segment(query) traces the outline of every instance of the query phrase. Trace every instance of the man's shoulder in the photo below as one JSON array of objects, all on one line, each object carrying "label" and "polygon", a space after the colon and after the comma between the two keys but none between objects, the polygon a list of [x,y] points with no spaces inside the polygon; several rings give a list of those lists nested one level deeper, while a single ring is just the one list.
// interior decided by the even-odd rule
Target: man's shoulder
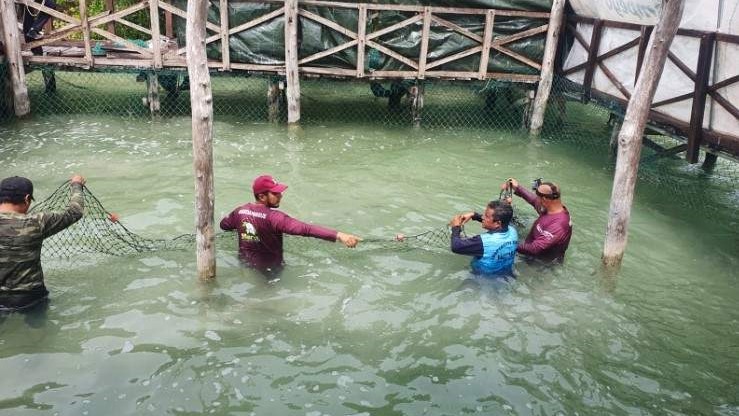
[{"label": "man's shoulder", "polygon": [[0,235],[9,235],[28,234],[38,230],[39,219],[44,213],[24,214],[18,213],[2,212],[0,215]]}]

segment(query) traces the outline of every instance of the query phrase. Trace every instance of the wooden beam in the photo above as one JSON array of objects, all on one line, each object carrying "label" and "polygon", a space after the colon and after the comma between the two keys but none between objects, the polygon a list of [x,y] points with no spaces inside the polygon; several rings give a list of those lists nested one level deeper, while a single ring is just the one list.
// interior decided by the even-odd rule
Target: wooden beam
[{"label": "wooden beam", "polygon": [[[432,16],[433,22],[446,27],[467,37],[479,43],[483,43],[484,36],[482,37],[464,28],[449,21],[438,16]],[[487,15],[491,13],[495,14],[495,10],[489,10],[486,14],[486,22],[487,20]]]},{"label": "wooden beam", "polygon": [[[475,54],[484,51],[484,47],[479,45],[463,51],[429,63],[426,67],[426,69],[431,69],[449,62],[463,58],[467,56]],[[486,72],[487,67],[484,71]]]},{"label": "wooden beam", "polygon": [[19,0],[19,3],[24,5],[25,7],[35,9],[38,11],[43,12],[51,16],[64,21],[75,24],[79,24],[81,20],[71,16],[67,15],[57,11],[54,9],[32,0]]},{"label": "wooden beam", "polygon": [[152,56],[151,52],[147,49],[143,48],[132,42],[126,39],[125,39],[101,29],[96,28],[92,28],[92,32],[93,32],[114,42],[120,43],[133,50],[139,53],[147,58],[151,58]]},{"label": "wooden beam", "polygon": [[532,137],[536,137],[540,135],[543,125],[545,112],[551,89],[554,72],[554,67],[559,36],[563,25],[564,15],[565,0],[554,0],[551,11],[551,17],[549,24],[544,54],[541,67],[541,77],[534,100],[530,123],[530,133]]},{"label": "wooden beam", "polygon": [[493,43],[490,48],[497,50],[502,53],[511,57],[521,62],[538,70],[541,70],[541,65],[538,63],[522,55],[512,51],[509,49],[502,46],[497,46]]},{"label": "wooden beam", "polygon": [[159,0],[148,0],[149,4],[151,33],[151,48],[153,56],[153,66],[156,68],[162,68],[161,40],[160,37],[159,12]]},{"label": "wooden beam", "polygon": [[710,72],[715,42],[715,35],[706,35],[701,38],[696,71],[696,81],[693,98],[690,124],[690,128],[688,136],[686,159],[689,163],[698,163],[700,147],[702,141],[703,123],[705,111],[705,106],[708,87],[711,71]]},{"label": "wooden beam", "polygon": [[[184,19],[187,19],[187,14],[182,10],[167,3],[163,2],[159,4],[159,8],[160,8]],[[220,27],[210,22],[205,21],[206,29],[216,33],[220,33]]]},{"label": "wooden beam", "polygon": [[371,40],[392,32],[409,25],[419,21],[423,20],[423,15],[419,14],[395,24],[374,32],[367,34],[367,41]]},{"label": "wooden beam", "polygon": [[299,60],[298,63],[300,65],[314,61],[333,54],[338,52],[349,48],[354,46],[358,44],[358,40],[352,40],[352,41],[339,45],[324,51],[319,52]]},{"label": "wooden beam", "polygon": [[[425,75],[427,57],[428,53],[431,20],[432,16],[430,7],[425,7],[423,14],[423,26],[421,34],[421,46],[419,58],[418,63],[418,79],[424,79]],[[422,97],[421,100],[422,103]]]},{"label": "wooden beam", "polygon": [[213,151],[213,112],[211,83],[204,39],[206,35],[205,23],[207,16],[208,0],[189,0],[187,4],[186,37],[191,109],[194,177],[195,183],[196,243],[197,273],[199,280],[209,280],[215,278],[216,272],[215,241]]},{"label": "wooden beam", "polygon": [[484,28],[484,32],[482,40],[482,48],[479,68],[478,71],[478,79],[483,80],[487,73],[490,53],[490,49],[493,39],[493,32],[495,17],[495,11],[490,9],[486,15]]},{"label": "wooden beam", "polygon": [[15,3],[11,0],[0,0],[0,19],[2,19],[3,37],[3,41],[5,48],[5,57],[8,63],[8,69],[12,91],[15,116],[22,117],[30,113],[30,104],[26,82],[25,71],[23,65],[23,59],[21,53],[21,41],[16,16]]},{"label": "wooden beam", "polygon": [[548,23],[540,26],[524,31],[517,33],[504,37],[500,37],[495,40],[492,44],[492,46],[501,46],[521,39],[533,36],[538,34],[543,33],[548,31]]},{"label": "wooden beam", "polygon": [[621,264],[628,237],[628,228],[642,145],[642,137],[650,112],[650,107],[664,67],[669,49],[677,31],[684,7],[684,0],[665,0],[663,4],[662,11],[653,36],[660,41],[651,43],[649,50],[645,59],[646,65],[636,84],[632,97],[629,101],[621,130],[618,139],[618,153],[611,197],[610,208],[602,259],[603,265],[609,268],[618,268]]},{"label": "wooden beam", "polygon": [[308,11],[300,9],[298,12],[299,15],[307,18],[311,20],[315,21],[336,31],[352,39],[356,39],[357,35],[356,33],[330,20],[323,18],[323,17]]},{"label": "wooden beam", "polygon": [[653,28],[652,26],[641,26],[640,33],[637,56],[637,61],[635,73],[634,78],[634,85],[637,82],[643,63],[644,56],[646,52]]},{"label": "wooden beam", "polygon": [[379,44],[372,41],[367,40],[366,42],[367,46],[371,47],[395,59],[416,70],[418,69],[418,64],[410,59],[405,57],[394,51],[384,46]]},{"label": "wooden beam", "polygon": [[356,74],[357,78],[363,78],[365,73],[365,57],[366,37],[367,15],[367,8],[365,4],[360,4],[358,11],[357,45],[357,72]]},{"label": "wooden beam", "polygon": [[592,30],[591,39],[589,46],[587,65],[585,72],[583,84],[584,93],[582,98],[585,102],[589,101],[590,93],[595,70],[596,70],[596,59],[598,55],[600,42],[602,33],[603,21],[601,20],[595,20]]},{"label": "wooden beam", "polygon": [[298,0],[285,0],[285,17],[284,34],[285,44],[285,69],[287,86],[286,92],[288,112],[288,124],[298,123],[300,119],[300,85],[298,59]]},{"label": "wooden beam", "polygon": [[223,66],[223,70],[230,71],[230,63],[229,22],[228,0],[220,0],[220,20],[221,42],[221,50]]},{"label": "wooden beam", "polygon": [[691,81],[696,82],[696,74],[681,60],[675,55],[671,52],[669,52],[668,55],[669,60],[673,62],[683,73],[689,77]]}]

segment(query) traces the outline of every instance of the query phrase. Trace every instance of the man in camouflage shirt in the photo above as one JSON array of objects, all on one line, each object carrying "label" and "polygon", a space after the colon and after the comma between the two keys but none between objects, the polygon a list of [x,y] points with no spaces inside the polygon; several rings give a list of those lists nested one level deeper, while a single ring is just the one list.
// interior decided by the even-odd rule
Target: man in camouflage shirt
[{"label": "man in camouflage shirt", "polygon": [[82,176],[76,175],[71,178],[72,195],[66,210],[57,212],[43,212],[27,214],[33,198],[33,186],[31,181],[26,178],[16,176],[3,179],[0,183],[0,311],[12,311],[28,309],[46,300],[48,292],[44,284],[44,278],[40,259],[43,240],[70,226],[83,216],[84,203],[82,190],[85,180]]}]

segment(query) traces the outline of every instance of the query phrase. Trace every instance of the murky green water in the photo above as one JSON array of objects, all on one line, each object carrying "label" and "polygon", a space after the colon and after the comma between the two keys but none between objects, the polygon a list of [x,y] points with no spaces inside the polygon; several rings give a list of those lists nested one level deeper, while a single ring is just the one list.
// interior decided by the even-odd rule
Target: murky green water
[{"label": "murky green water", "polygon": [[[565,266],[551,270],[518,263],[519,280],[507,283],[474,280],[467,271],[468,259],[435,246],[424,250],[394,250],[368,244],[353,251],[320,240],[290,240],[286,250],[287,268],[280,281],[270,283],[237,263],[234,248],[218,250],[218,283],[204,286],[196,281],[194,255],[183,251],[97,259],[80,268],[48,261],[46,271],[52,302],[46,316],[10,315],[0,326],[0,415],[198,415],[388,415],[515,414],[520,415],[739,414],[738,233],[735,211],[724,216],[675,204],[671,191],[640,181],[633,213],[628,252],[619,278],[604,278],[597,272],[605,227],[612,174],[601,151],[565,143],[531,144],[524,135],[488,131],[416,131],[368,126],[312,126],[292,134],[282,127],[221,119],[216,125],[216,219],[250,198],[251,178],[268,172],[290,185],[281,207],[293,216],[371,238],[390,238],[399,232],[411,234],[442,227],[454,213],[481,208],[486,200],[498,197],[498,184],[509,175],[527,182],[536,176],[559,181],[576,228]],[[194,216],[189,120],[182,118],[149,123],[88,116],[45,118],[0,128],[0,177],[16,174],[32,177],[40,200],[76,171],[88,177],[88,188],[131,229],[149,237],[167,237],[192,232]],[[523,219],[532,219],[533,211],[519,200],[516,208]]]}]

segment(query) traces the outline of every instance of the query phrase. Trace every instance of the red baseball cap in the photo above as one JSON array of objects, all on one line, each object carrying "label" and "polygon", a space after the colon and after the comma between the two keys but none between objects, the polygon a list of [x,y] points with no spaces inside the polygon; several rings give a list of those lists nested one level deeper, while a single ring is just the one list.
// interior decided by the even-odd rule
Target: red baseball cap
[{"label": "red baseball cap", "polygon": [[252,188],[255,195],[267,192],[278,193],[284,192],[288,187],[287,185],[279,183],[270,175],[263,175],[256,178],[253,183]]}]

